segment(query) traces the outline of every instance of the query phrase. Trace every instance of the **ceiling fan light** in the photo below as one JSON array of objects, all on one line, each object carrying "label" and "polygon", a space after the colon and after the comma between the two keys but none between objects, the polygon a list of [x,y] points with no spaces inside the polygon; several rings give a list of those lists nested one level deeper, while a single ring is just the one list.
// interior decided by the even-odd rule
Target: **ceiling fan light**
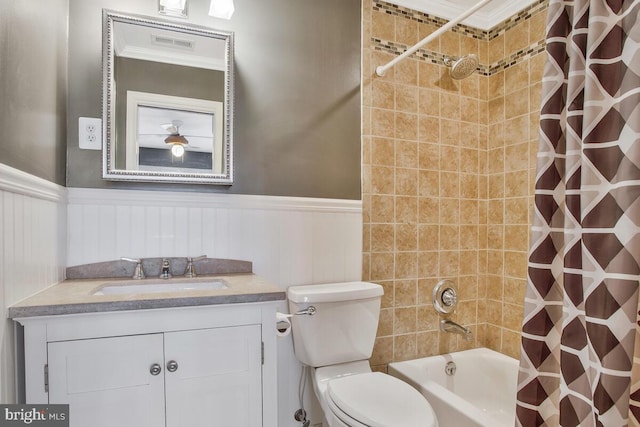
[{"label": "ceiling fan light", "polygon": [[232,16],[235,10],[233,0],[211,0],[209,12],[209,15],[215,17],[225,19],[231,19]]},{"label": "ceiling fan light", "polygon": [[171,151],[174,157],[181,157],[184,155],[185,151],[185,149],[183,145],[179,144],[175,144],[171,146]]},{"label": "ceiling fan light", "polygon": [[167,144],[172,144],[187,145],[188,143],[187,139],[183,136],[178,134],[172,134],[165,138],[164,142]]}]

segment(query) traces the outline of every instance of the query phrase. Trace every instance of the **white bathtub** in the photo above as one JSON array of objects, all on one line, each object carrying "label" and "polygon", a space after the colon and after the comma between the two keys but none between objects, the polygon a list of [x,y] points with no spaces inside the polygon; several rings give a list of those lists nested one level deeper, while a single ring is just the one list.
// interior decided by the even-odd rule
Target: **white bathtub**
[{"label": "white bathtub", "polygon": [[[411,384],[425,396],[433,408],[439,421],[439,427],[513,427],[515,422],[516,394],[519,361],[503,354],[484,348],[465,351],[389,364],[389,373]],[[448,362],[454,362],[457,370],[453,376],[446,375],[445,369]]]}]

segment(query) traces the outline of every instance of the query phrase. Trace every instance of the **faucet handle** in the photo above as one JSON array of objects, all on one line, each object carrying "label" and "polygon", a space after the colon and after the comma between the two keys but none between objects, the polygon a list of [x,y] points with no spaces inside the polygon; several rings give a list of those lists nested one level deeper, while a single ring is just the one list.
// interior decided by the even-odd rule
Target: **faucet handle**
[{"label": "faucet handle", "polygon": [[145,275],[142,266],[142,259],[137,259],[125,257],[121,257],[121,260],[132,262],[135,262],[136,264],[134,272],[132,278],[136,280],[140,280],[145,278]]},{"label": "faucet handle", "polygon": [[195,269],[193,265],[193,262],[199,261],[207,258],[207,255],[202,255],[194,258],[192,257],[188,257],[187,260],[187,264],[185,270],[184,276],[188,278],[192,278],[197,276]]},{"label": "faucet handle", "polygon": [[172,277],[171,273],[170,272],[170,263],[169,259],[163,258],[162,261],[161,268],[161,272],[159,276],[159,278],[166,279],[168,279]]}]

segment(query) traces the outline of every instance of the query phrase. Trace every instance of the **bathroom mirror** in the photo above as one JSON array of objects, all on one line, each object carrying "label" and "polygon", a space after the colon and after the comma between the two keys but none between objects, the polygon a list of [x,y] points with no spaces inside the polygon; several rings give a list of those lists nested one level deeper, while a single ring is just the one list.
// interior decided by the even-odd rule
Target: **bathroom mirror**
[{"label": "bathroom mirror", "polygon": [[103,17],[103,179],[130,181],[200,183],[230,185],[233,181],[232,142],[233,119],[233,33],[203,27],[104,10]]}]

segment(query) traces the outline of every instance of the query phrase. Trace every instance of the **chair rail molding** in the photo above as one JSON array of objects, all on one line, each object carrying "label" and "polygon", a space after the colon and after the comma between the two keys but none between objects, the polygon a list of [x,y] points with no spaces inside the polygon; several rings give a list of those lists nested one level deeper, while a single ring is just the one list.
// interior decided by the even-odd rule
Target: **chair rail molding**
[{"label": "chair rail molding", "polygon": [[67,193],[67,189],[64,187],[1,163],[0,164],[0,190],[45,200],[57,202],[66,202]]}]

